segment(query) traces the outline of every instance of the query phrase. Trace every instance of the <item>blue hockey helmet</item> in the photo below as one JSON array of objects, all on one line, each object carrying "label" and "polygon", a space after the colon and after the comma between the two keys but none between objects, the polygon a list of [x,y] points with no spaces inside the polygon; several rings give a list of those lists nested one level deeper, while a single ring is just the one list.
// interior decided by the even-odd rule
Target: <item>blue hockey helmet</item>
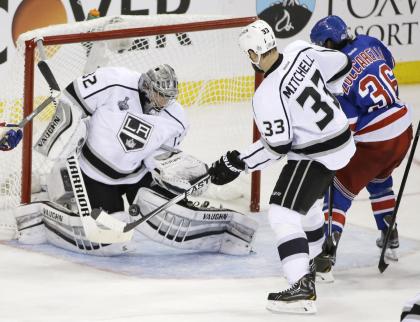
[{"label": "blue hockey helmet", "polygon": [[313,43],[317,45],[323,46],[328,39],[331,39],[334,43],[339,44],[344,40],[349,38],[348,28],[345,22],[339,17],[334,15],[330,15],[320,20],[316,23],[312,29],[310,34],[310,38]]}]

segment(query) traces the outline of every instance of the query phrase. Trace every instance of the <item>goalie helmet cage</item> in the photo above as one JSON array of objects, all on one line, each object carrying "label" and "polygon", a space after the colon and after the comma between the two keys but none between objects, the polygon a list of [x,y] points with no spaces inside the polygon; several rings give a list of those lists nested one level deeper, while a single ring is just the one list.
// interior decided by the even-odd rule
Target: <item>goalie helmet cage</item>
[{"label": "goalie helmet cage", "polygon": [[[168,63],[174,67],[180,82],[179,102],[186,108],[191,124],[191,130],[184,142],[194,135],[193,141],[204,141],[185,151],[202,159],[202,153],[194,150],[197,146],[219,146],[227,139],[217,138],[216,142],[206,136],[211,132],[221,132],[222,128],[234,128],[238,125],[244,129],[237,133],[227,131],[223,138],[231,137],[230,145],[210,154],[204,161],[209,163],[226,150],[240,147],[237,140],[248,143],[259,138],[259,133],[252,121],[251,102],[252,94],[262,80],[262,75],[254,72],[249,61],[236,43],[242,27],[254,21],[257,17],[229,18],[222,16],[158,15],[154,16],[127,16],[105,17],[83,22],[52,26],[31,31],[21,35],[16,43],[23,67],[23,75],[18,80],[22,93],[14,97],[9,95],[0,102],[0,119],[16,123],[23,117],[29,115],[35,107],[50,94],[50,90],[36,67],[37,60],[45,55],[61,89],[77,77],[92,72],[99,66],[123,66],[143,73],[157,64]],[[21,154],[21,158],[15,157],[8,166],[17,167],[19,174],[0,179],[0,194],[20,193],[20,202],[26,203],[31,201],[31,193],[40,190],[33,186],[44,184],[45,174],[50,172],[52,165],[31,149],[54,112],[53,104],[25,127],[21,148],[7,154]],[[250,211],[259,211],[260,187],[260,172],[253,172],[250,184]],[[40,53],[36,45],[36,39],[43,39],[44,53]],[[195,127],[205,131],[203,136],[191,133]],[[8,200],[8,206],[15,205],[16,200]],[[20,191],[11,185],[18,185],[20,175]],[[229,123],[223,123],[224,119],[229,119]],[[20,170],[16,162],[21,162]],[[217,115],[207,114],[216,111]],[[0,208],[8,207],[0,204]],[[33,174],[38,173],[40,178]]]}]

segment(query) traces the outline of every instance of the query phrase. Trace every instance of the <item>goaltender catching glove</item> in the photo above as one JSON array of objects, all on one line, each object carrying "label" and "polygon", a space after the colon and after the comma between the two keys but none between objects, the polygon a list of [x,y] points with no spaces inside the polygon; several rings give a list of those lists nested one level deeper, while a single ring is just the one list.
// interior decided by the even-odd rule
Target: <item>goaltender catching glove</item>
[{"label": "goaltender catching glove", "polygon": [[223,185],[228,183],[236,179],[245,168],[245,162],[239,159],[240,153],[235,150],[233,151],[229,151],[218,160],[212,164],[208,171],[208,172],[211,177],[211,183],[218,185]]}]

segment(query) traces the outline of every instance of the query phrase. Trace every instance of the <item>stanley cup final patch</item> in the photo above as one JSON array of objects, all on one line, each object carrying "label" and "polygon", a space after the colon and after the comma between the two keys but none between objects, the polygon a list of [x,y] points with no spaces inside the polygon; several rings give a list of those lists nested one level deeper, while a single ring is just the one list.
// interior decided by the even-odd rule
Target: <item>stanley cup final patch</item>
[{"label": "stanley cup final patch", "polygon": [[137,151],[142,150],[147,143],[149,139],[153,129],[153,125],[131,114],[127,114],[124,120],[123,124],[118,133],[118,138],[123,147],[126,152]]}]

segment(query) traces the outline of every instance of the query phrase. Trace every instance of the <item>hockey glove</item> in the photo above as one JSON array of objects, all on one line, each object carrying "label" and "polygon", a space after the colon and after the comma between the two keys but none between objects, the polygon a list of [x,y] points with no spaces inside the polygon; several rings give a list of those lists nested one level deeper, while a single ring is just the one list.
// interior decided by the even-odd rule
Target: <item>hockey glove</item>
[{"label": "hockey glove", "polygon": [[[0,145],[0,150],[4,151],[8,151],[13,149],[18,145],[22,138],[22,132],[19,128],[18,130],[10,129],[5,134],[5,142]],[[0,123],[1,128],[2,127],[16,127],[16,125],[12,124],[10,124]]]},{"label": "hockey glove", "polygon": [[239,159],[239,152],[235,150],[233,151],[229,151],[224,155],[220,159],[213,163],[208,172],[211,177],[211,183],[218,185],[223,185],[228,183],[236,179],[245,168],[245,162]]}]

